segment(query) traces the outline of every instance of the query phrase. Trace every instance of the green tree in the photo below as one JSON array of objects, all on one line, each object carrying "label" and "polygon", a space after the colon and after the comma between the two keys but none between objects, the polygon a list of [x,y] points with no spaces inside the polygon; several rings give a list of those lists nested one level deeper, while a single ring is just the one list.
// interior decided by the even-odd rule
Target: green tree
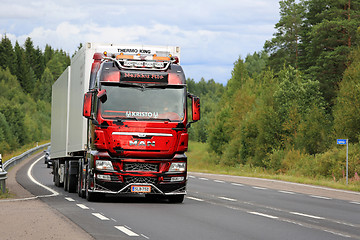
[{"label": "green tree", "polygon": [[261,74],[262,70],[263,72],[265,68],[269,57],[268,58],[268,54],[264,51],[259,52],[261,53],[254,52],[252,55],[248,54],[245,59],[245,65],[248,73],[250,77],[254,78],[257,75]]},{"label": "green tree", "polygon": [[270,54],[269,64],[273,69],[278,70],[285,64],[293,66],[294,68],[298,68],[299,51],[300,35],[303,19],[305,10],[302,3],[298,3],[294,0],[284,0],[279,2],[280,6],[280,20],[275,26],[277,31],[271,41],[266,41],[264,47],[266,51]]},{"label": "green tree", "polygon": [[336,137],[343,138],[348,138],[352,142],[358,142],[360,135],[360,56],[360,47],[352,54],[353,58],[353,62],[345,72],[342,82],[340,84],[340,89],[336,101],[334,109],[334,126],[336,134]]},{"label": "green tree", "polygon": [[[280,117],[280,121],[282,125],[282,136],[284,147],[289,149],[294,147],[298,137],[300,129],[299,128],[305,118],[305,123],[316,124],[315,122],[309,123],[310,119],[315,119],[323,124],[322,118],[314,114],[314,108],[322,112],[325,104],[319,86],[319,82],[307,79],[297,70],[292,67],[288,67],[283,69],[279,74],[279,84],[278,88],[274,93],[274,102],[275,110]],[[303,138],[303,140],[311,142],[313,140]],[[310,133],[303,133],[303,135],[307,135]],[[329,125],[320,125],[326,127]],[[317,130],[322,131],[322,128]]]},{"label": "green tree", "polygon": [[54,54],[54,51],[50,45],[46,44],[44,54],[44,64],[47,65],[47,64],[52,58]]},{"label": "green tree", "polygon": [[0,43],[0,67],[2,67],[4,69],[9,68],[12,73],[16,72],[15,71],[15,56],[14,52],[10,39],[8,39],[6,35],[4,35]]},{"label": "green tree", "polygon": [[59,77],[66,68],[66,67],[70,65],[70,59],[66,53],[61,50],[59,51],[55,51],[53,55],[52,59],[47,62],[46,66],[51,72],[54,78],[53,82]]},{"label": "green tree", "polygon": [[16,64],[16,74],[17,78],[19,81],[21,86],[26,93],[32,93],[35,83],[36,80],[34,72],[27,61],[24,49],[22,49],[17,41],[16,42],[15,46]]},{"label": "green tree", "polygon": [[201,142],[206,142],[208,138],[209,133],[208,126],[211,122],[211,117],[220,109],[219,102],[224,89],[223,85],[215,82],[213,79],[206,81],[202,78],[197,84],[193,79],[187,79],[187,91],[200,97],[201,101],[201,120],[192,126],[189,130],[189,136],[191,140],[195,140]]},{"label": "green tree", "polygon": [[331,107],[334,103],[339,83],[345,70],[350,65],[348,57],[353,48],[357,46],[359,42],[359,35],[356,30],[360,24],[360,4],[358,1],[344,0],[313,0],[304,2],[307,7],[306,20],[304,24],[306,30],[303,34],[302,38],[303,42],[304,56],[301,60],[302,69],[312,78],[318,80],[324,97]]},{"label": "green tree", "polygon": [[34,96],[36,100],[44,100],[48,102],[51,102],[52,85],[54,77],[53,76],[51,72],[48,68],[46,68],[43,73],[40,79],[36,82],[36,86],[34,92]]}]

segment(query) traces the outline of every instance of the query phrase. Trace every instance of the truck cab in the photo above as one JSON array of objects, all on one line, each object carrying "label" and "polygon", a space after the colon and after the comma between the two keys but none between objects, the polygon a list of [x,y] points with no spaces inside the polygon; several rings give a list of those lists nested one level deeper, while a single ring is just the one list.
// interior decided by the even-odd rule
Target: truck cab
[{"label": "truck cab", "polygon": [[[89,86],[89,91],[84,95],[83,116],[88,119],[88,133],[85,157],[79,160],[78,187],[79,195],[91,200],[96,199],[99,194],[144,194],[148,196],[165,196],[171,202],[182,202],[186,193],[187,173],[187,157],[185,153],[188,147],[188,135],[187,130],[192,123],[200,120],[200,102],[199,98],[187,92],[185,76],[182,68],[179,64],[179,58],[168,53],[148,54],[110,53],[105,52],[94,54]],[[191,115],[188,111],[188,97],[191,101]]]}]

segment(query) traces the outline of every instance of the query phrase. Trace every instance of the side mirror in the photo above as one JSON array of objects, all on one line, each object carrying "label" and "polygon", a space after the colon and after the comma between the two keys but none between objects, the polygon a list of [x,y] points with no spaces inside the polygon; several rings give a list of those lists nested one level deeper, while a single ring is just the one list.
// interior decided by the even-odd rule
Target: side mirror
[{"label": "side mirror", "polygon": [[99,91],[97,95],[98,99],[103,103],[105,103],[107,100],[107,93],[105,89],[104,89],[100,91]]},{"label": "side mirror", "polygon": [[191,124],[200,120],[200,98],[196,96],[189,93],[188,92],[188,97],[191,99],[192,103],[192,122],[190,122],[187,124],[187,128],[188,128],[192,125]]},{"label": "side mirror", "polygon": [[84,96],[83,111],[83,115],[85,118],[89,118],[91,117],[92,101],[92,92],[87,92],[89,93],[85,93]]},{"label": "side mirror", "polygon": [[196,96],[193,96],[192,99],[192,117],[194,122],[200,120],[200,98]]}]

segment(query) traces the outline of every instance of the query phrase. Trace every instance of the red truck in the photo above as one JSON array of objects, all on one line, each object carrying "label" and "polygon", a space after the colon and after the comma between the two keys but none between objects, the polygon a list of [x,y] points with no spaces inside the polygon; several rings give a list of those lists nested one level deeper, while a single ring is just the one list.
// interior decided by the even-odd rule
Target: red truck
[{"label": "red truck", "polygon": [[[187,92],[185,76],[180,63],[180,47],[100,44],[87,43],[73,58],[71,64],[53,85],[52,112],[51,159],[53,163],[54,182],[56,186],[63,186],[68,192],[76,192],[90,201],[94,201],[101,195],[142,194],[146,196],[163,196],[173,203],[181,203],[186,193],[187,173],[187,161],[188,135],[187,130],[192,123],[200,120],[200,102],[199,98]],[[191,114],[189,114],[187,97],[191,99]]]}]

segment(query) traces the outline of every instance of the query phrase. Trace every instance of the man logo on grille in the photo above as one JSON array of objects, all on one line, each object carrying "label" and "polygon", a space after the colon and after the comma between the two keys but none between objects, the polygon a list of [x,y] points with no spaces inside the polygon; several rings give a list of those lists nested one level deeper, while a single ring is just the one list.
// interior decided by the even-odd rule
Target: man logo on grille
[{"label": "man logo on grille", "polygon": [[133,140],[135,141],[130,140],[129,142],[129,146],[144,146],[142,147],[150,146],[155,147],[155,141],[145,141]]}]

